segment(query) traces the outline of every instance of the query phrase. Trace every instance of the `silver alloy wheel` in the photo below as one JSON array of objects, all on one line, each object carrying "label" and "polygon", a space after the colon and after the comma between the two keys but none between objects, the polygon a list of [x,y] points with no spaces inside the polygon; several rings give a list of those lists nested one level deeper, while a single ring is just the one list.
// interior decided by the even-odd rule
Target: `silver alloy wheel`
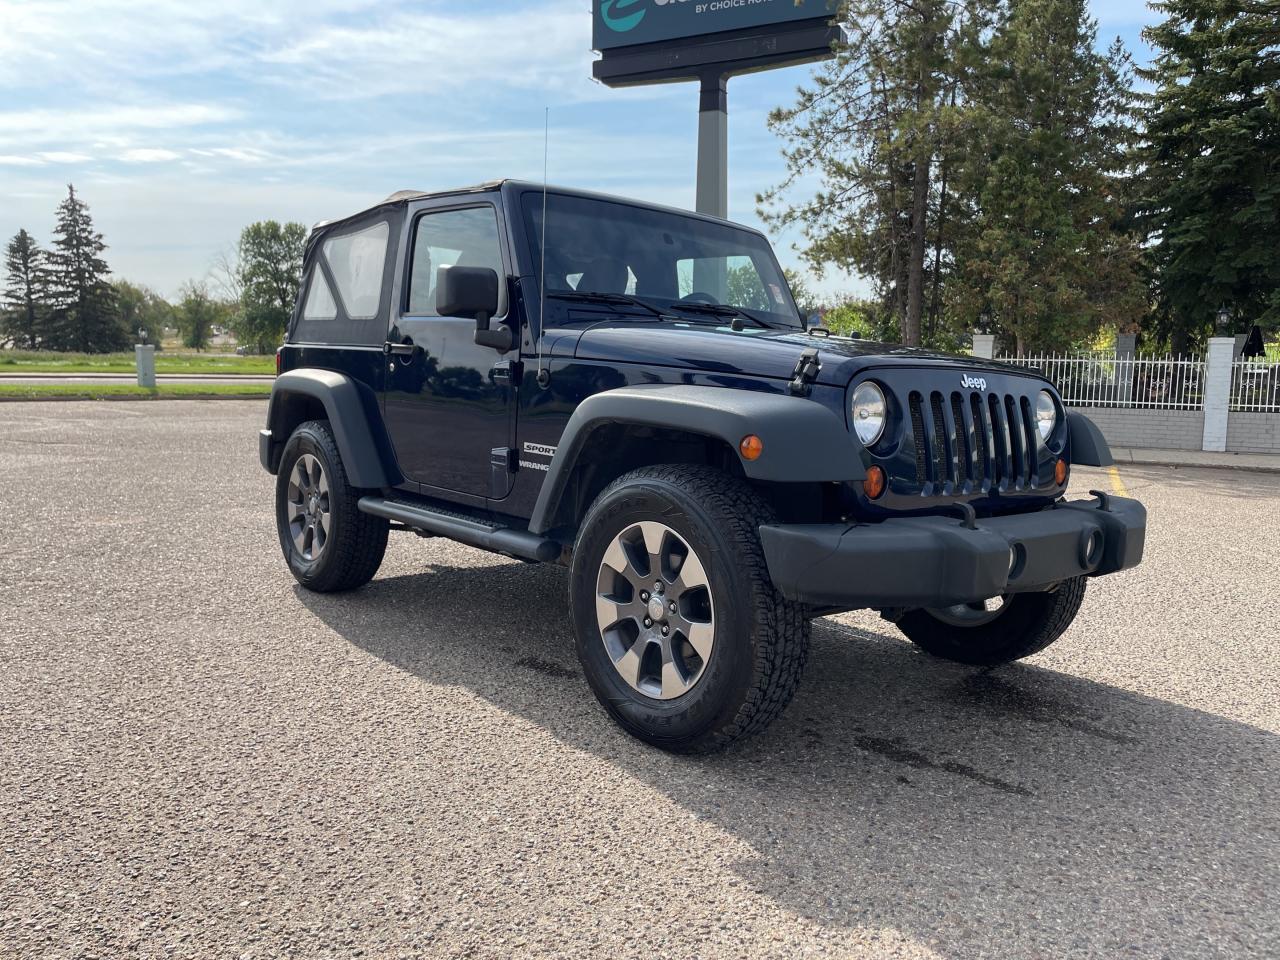
[{"label": "silver alloy wheel", "polygon": [[328,480],[320,461],[311,453],[304,453],[293,465],[288,485],[289,529],[296,550],[304,561],[313,562],[321,555],[327,543],[331,527],[331,507]]},{"label": "silver alloy wheel", "polygon": [[974,627],[987,624],[998,618],[1004,611],[1009,603],[1006,597],[998,597],[972,603],[955,605],[943,608],[929,608],[927,612],[935,618],[949,625],[960,627]]},{"label": "silver alloy wheel", "polygon": [[636,691],[653,699],[670,700],[689,692],[701,678],[711,657],[715,635],[714,604],[708,578],[700,559],[682,536],[661,522],[645,521],[630,525],[615,537],[604,554],[598,577],[596,605],[598,626],[604,647],[620,676]]}]

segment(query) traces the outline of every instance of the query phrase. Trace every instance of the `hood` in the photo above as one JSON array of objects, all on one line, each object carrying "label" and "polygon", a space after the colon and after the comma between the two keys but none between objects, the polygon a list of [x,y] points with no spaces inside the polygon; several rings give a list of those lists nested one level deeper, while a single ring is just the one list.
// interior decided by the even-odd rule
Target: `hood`
[{"label": "hood", "polygon": [[[583,360],[658,366],[779,379],[791,379],[801,356],[806,350],[818,349],[821,366],[816,382],[843,387],[860,371],[874,367],[918,367],[935,365],[1003,373],[1028,373],[1028,368],[979,359],[838,336],[813,336],[800,331],[768,330],[749,326],[736,332],[729,325],[622,318],[595,323],[581,332],[572,355]],[[557,343],[561,353],[574,341],[570,337]]]}]

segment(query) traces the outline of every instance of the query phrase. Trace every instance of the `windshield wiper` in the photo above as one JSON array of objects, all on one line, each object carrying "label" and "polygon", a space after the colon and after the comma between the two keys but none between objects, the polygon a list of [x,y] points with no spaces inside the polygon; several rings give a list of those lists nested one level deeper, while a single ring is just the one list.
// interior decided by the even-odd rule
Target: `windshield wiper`
[{"label": "windshield wiper", "polygon": [[558,291],[547,294],[548,298],[570,301],[608,304],[613,305],[629,305],[638,307],[662,319],[670,319],[669,315],[656,307],[636,297],[625,294],[604,293],[580,291]]},{"label": "windshield wiper", "polygon": [[[782,327],[771,323],[744,309],[725,304],[717,304],[697,302],[677,302],[672,304],[672,308],[689,312],[697,312],[732,318],[744,318],[765,329],[782,329]],[[741,329],[740,324],[734,324],[735,329]]]}]

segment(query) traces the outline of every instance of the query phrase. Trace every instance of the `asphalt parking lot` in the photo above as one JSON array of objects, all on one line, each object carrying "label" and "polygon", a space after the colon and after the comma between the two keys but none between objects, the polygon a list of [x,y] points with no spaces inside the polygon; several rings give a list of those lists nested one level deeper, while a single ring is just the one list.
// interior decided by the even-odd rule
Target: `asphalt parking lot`
[{"label": "asphalt parking lot", "polygon": [[[713,759],[674,758],[636,744],[610,724],[583,683],[567,634],[564,573],[399,533],[376,582],[347,597],[302,594],[281,562],[272,519],[272,481],[256,464],[262,402],[3,404],[0,420],[0,957],[524,957],[1259,957],[1280,955],[1280,573],[1280,475],[1126,467],[1117,481],[1148,503],[1151,525],[1145,566],[1092,584],[1082,617],[1060,643],[1024,664],[985,672],[929,660],[871,614],[820,621],[805,682],[786,715],[765,735]],[[1117,483],[1105,472],[1078,470],[1078,492]]]}]

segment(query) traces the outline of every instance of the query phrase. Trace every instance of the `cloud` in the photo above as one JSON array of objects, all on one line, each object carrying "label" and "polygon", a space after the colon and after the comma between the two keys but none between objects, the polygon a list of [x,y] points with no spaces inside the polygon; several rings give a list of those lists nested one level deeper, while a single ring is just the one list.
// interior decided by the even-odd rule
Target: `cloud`
[{"label": "cloud", "polygon": [[[465,88],[470,96],[479,97],[515,87],[588,88],[590,22],[580,9],[562,10],[558,4],[541,7],[475,13],[467,16],[397,12],[362,19],[359,24],[321,24],[259,54],[259,61],[273,69],[272,78],[325,98],[360,99],[404,92],[420,92],[426,102],[443,91]],[[493,53],[500,42],[500,58]]]},{"label": "cloud", "polygon": [[83,154],[66,151],[48,151],[36,154],[39,160],[47,163],[64,164],[82,164],[92,161],[93,157]]},{"label": "cloud", "polygon": [[120,156],[121,161],[128,163],[159,163],[168,162],[179,159],[182,155],[177,151],[155,148],[137,148],[124,151]]},{"label": "cloud", "polygon": [[83,143],[96,137],[117,136],[124,132],[224,123],[237,119],[241,114],[239,110],[224,105],[193,103],[170,103],[151,105],[106,105],[90,108],[64,109],[49,107],[7,112],[0,112],[0,143],[54,144]]},{"label": "cloud", "polygon": [[44,162],[34,157],[30,157],[13,155],[0,155],[0,166],[41,166]]}]

